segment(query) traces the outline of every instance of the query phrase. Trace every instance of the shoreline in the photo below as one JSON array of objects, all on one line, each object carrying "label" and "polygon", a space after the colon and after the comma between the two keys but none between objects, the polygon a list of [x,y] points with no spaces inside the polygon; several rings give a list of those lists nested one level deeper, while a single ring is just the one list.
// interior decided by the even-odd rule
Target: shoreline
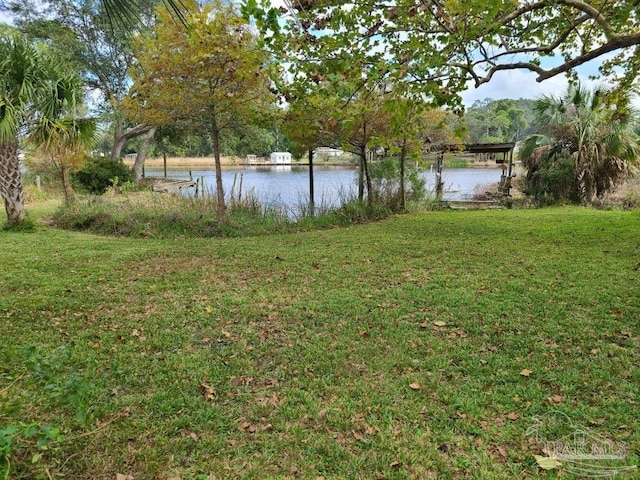
[{"label": "shoreline", "polygon": [[[167,168],[178,169],[199,169],[203,167],[210,168],[214,168],[214,157],[167,157]],[[221,157],[221,164],[223,168],[236,167],[265,167],[263,168],[285,166],[292,167],[301,166],[299,167],[309,166],[308,161],[295,162],[276,164],[271,163],[265,160],[254,163],[248,163],[245,159],[237,157]],[[495,161],[470,161],[465,165],[448,165],[445,159],[444,168],[493,168],[500,169],[502,164],[496,164]],[[314,167],[357,167],[357,164],[350,162],[323,162],[314,162]],[[160,157],[152,157],[145,160],[145,167],[154,168],[164,168],[164,160]],[[135,160],[128,158],[124,158],[123,161],[125,165],[132,167]],[[423,162],[422,167],[428,169],[432,162]]]}]

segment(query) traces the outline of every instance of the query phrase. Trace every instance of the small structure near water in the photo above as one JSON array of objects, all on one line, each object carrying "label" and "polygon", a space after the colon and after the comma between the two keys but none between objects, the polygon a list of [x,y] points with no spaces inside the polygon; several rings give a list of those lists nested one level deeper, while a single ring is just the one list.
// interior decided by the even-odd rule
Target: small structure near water
[{"label": "small structure near water", "polygon": [[[489,154],[495,159],[497,164],[502,164],[502,174],[498,186],[498,195],[509,196],[511,188],[511,182],[513,174],[513,152],[515,147],[515,143],[488,143],[486,144],[446,144],[440,146],[438,156],[436,163],[436,194],[441,197],[443,188],[442,175],[442,169],[445,152],[449,152],[462,151],[477,154]],[[498,153],[502,153],[502,159],[496,157]]]},{"label": "small structure near water", "polygon": [[270,163],[275,164],[290,164],[292,161],[292,154],[289,152],[273,152],[270,156]]}]

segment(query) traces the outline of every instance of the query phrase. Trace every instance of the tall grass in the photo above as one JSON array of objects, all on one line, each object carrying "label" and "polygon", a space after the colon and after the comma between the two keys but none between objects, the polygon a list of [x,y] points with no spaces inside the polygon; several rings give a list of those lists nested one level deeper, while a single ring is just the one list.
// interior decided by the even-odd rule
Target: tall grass
[{"label": "tall grass", "polygon": [[161,238],[182,236],[189,237],[227,237],[248,236],[327,228],[383,218],[392,213],[389,209],[379,204],[369,205],[346,195],[341,199],[340,206],[334,206],[324,199],[317,203],[312,211],[308,199],[301,196],[295,209],[276,199],[260,200],[253,190],[240,197],[230,197],[227,204],[227,218],[225,222],[218,221],[216,195],[206,194],[198,198],[175,195],[154,194],[149,192],[136,192],[118,195],[88,196],[74,205],[60,207],[53,216],[54,225],[64,229],[86,231],[106,235],[140,238],[151,237]]}]

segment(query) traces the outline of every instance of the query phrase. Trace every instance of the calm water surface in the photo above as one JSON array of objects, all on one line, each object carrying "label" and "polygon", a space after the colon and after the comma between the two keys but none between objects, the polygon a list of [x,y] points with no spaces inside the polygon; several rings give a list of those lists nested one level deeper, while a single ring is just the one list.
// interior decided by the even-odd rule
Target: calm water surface
[{"label": "calm water surface", "polygon": [[[307,166],[275,166],[269,167],[249,166],[223,170],[223,182],[226,196],[230,194],[235,179],[235,193],[238,194],[239,185],[242,180],[242,196],[252,191],[261,202],[272,204],[277,203],[294,210],[300,205],[308,203],[309,195],[309,174]],[[341,204],[342,200],[356,194],[357,190],[357,170],[349,167],[336,167],[314,166],[314,179],[315,201],[318,206],[336,206]],[[471,198],[477,185],[498,183],[501,172],[500,168],[452,168],[443,170],[444,192],[444,200],[465,200]],[[215,188],[215,169],[192,170],[191,174],[194,180],[203,176],[207,192],[212,193]],[[177,169],[168,169],[167,176],[173,179],[189,179],[189,170]],[[435,173],[426,169],[422,174],[426,181],[428,190],[433,192],[435,184]],[[145,173],[147,177],[163,177],[163,168],[146,168]]]}]

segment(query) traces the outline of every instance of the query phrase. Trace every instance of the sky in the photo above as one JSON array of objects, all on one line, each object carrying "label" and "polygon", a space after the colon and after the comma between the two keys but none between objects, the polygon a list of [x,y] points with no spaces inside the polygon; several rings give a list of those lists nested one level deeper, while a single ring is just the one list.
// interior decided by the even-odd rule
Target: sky
[{"label": "sky", "polygon": [[[482,85],[476,89],[471,81],[469,87],[462,95],[463,102],[466,106],[470,106],[477,100],[484,100],[485,98],[502,99],[506,98],[511,99],[535,99],[542,95],[561,94],[568,87],[568,82],[565,76],[561,74],[541,82],[536,81],[537,74],[520,68],[519,70],[503,71],[497,72],[488,83]],[[593,83],[588,77],[589,73],[595,73],[597,65],[591,66],[578,70],[579,77],[586,86]]]}]

